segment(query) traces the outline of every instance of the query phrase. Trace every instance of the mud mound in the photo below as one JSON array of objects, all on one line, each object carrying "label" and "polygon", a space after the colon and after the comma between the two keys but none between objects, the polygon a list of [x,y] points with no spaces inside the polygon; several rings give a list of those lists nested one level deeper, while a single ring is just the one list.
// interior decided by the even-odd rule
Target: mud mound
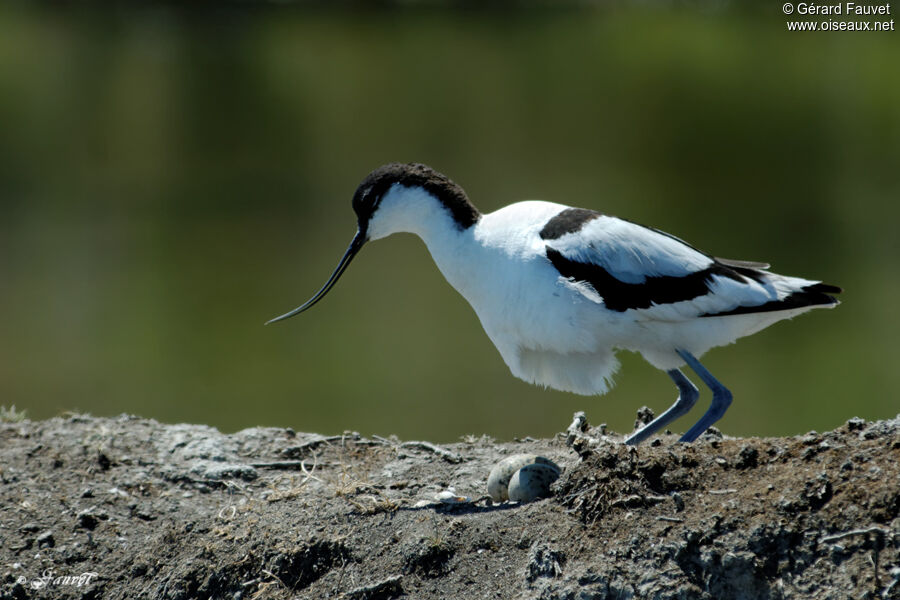
[{"label": "mud mound", "polygon": [[[699,445],[653,444],[639,448],[627,447],[594,432],[573,441],[583,460],[559,483],[558,501],[573,510],[587,526],[591,536],[614,541],[615,551],[603,553],[593,568],[613,572],[624,562],[647,573],[643,585],[622,588],[641,597],[778,598],[795,593],[804,598],[860,597],[860,593],[900,595],[894,584],[898,562],[897,518],[900,513],[900,480],[897,473],[900,456],[900,425],[897,420],[870,425],[856,418],[836,431],[787,439],[721,439],[707,434]],[[615,595],[604,581],[600,592]]]},{"label": "mud mound", "polygon": [[[460,598],[626,599],[631,598],[900,598],[900,418],[871,424],[855,419],[833,432],[775,439],[732,439],[708,434],[692,445],[679,444],[667,435],[635,449],[623,446],[619,437],[583,426],[553,439],[502,443],[475,437],[447,446],[347,434],[331,437],[260,427],[226,435],[205,426],[168,425],[132,417],[106,419],[79,417],[0,425],[0,599],[16,598],[245,598],[441,599]],[[484,498],[486,476],[496,462],[514,453],[543,454],[564,468],[550,498],[525,505],[490,505]],[[473,502],[441,505],[434,497],[449,487]]]}]

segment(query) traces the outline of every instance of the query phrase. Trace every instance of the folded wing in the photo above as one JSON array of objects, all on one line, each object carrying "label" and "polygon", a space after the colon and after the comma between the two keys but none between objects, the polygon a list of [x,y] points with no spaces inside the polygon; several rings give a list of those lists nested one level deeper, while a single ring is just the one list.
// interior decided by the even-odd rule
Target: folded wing
[{"label": "folded wing", "polygon": [[548,222],[540,233],[548,259],[563,278],[580,287],[591,300],[599,301],[609,310],[619,312],[634,310],[649,319],[677,320],[800,308],[819,305],[832,305],[838,302],[828,294],[840,292],[839,288],[814,281],[768,273],[766,264],[715,258],[664,232],[584,209],[566,209]]}]

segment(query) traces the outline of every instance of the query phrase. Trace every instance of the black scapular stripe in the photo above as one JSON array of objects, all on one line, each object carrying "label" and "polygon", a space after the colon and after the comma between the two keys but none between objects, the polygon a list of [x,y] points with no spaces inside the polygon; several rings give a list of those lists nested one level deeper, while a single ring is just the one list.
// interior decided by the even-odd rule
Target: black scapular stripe
[{"label": "black scapular stripe", "polygon": [[579,231],[588,222],[598,217],[602,216],[601,213],[591,210],[580,208],[569,208],[562,211],[549,220],[544,226],[539,233],[541,239],[548,240],[557,239],[569,233],[573,233]]},{"label": "black scapular stripe", "polygon": [[591,263],[584,263],[568,259],[552,247],[546,245],[546,255],[561,276],[588,283],[603,298],[605,306],[610,310],[621,312],[631,309],[645,309],[655,305],[668,304],[691,300],[707,293],[712,276],[717,275],[740,281],[746,280],[733,269],[715,262],[708,268],[681,276],[646,276],[644,282],[635,284],[623,282],[615,277],[601,266]]}]

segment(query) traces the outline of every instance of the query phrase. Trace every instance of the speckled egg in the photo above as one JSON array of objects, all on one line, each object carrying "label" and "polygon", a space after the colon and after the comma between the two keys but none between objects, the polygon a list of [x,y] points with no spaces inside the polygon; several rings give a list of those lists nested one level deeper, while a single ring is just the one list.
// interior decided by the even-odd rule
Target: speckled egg
[{"label": "speckled egg", "polygon": [[515,502],[530,502],[550,495],[550,485],[559,478],[560,473],[557,467],[546,464],[537,463],[524,466],[514,473],[510,480],[508,487],[508,499]]},{"label": "speckled egg", "polygon": [[[489,475],[487,485],[488,493],[494,502],[501,502],[510,499],[509,486],[512,478],[516,472],[529,465],[541,465],[549,471],[555,471],[556,475],[550,482],[558,478],[560,471],[559,467],[552,461],[544,457],[532,454],[518,454],[507,457],[494,466]],[[543,477],[549,476],[546,472]],[[529,473],[528,477],[533,478]]]}]

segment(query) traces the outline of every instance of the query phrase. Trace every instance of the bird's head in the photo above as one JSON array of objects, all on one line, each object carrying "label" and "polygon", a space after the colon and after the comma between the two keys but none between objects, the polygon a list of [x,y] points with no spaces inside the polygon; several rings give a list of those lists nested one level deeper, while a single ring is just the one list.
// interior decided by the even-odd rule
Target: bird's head
[{"label": "bird's head", "polygon": [[391,163],[375,169],[361,182],[353,196],[352,205],[358,221],[358,230],[345,253],[328,281],[309,301],[297,308],[268,322],[272,323],[292,317],[310,308],[330,291],[352,260],[367,241],[379,239],[399,231],[413,231],[417,220],[421,219],[420,211],[430,204],[426,199],[435,201],[449,211],[457,226],[464,229],[475,223],[480,214],[469,202],[464,191],[447,177],[422,164],[412,163]]}]

